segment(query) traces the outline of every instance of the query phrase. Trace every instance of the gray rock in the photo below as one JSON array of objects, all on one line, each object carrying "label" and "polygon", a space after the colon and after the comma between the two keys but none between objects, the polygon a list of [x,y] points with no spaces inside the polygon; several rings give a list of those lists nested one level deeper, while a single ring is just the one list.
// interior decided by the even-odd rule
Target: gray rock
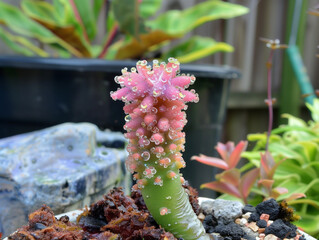
[{"label": "gray rock", "polygon": [[213,206],[215,200],[209,200],[211,199],[207,200],[206,199],[202,202],[201,203],[201,208],[204,214],[204,215],[208,215],[212,214]]},{"label": "gray rock", "polygon": [[[125,172],[124,162],[127,155],[124,149],[125,139],[121,133],[114,133],[110,131],[100,131],[95,125],[88,123],[66,123],[43,130],[11,137],[0,140],[0,231],[6,235],[13,231],[6,226],[10,225],[14,229],[25,223],[29,212],[33,211],[45,203],[53,209],[57,214],[63,212],[84,207],[99,198],[114,186],[124,185],[130,191],[130,175]],[[118,145],[123,148],[110,148]]]},{"label": "gray rock", "polygon": [[242,214],[242,208],[245,206],[240,202],[220,199],[216,199],[212,204],[212,211],[217,220],[222,222],[225,224],[232,222],[234,222],[236,218],[240,217]]}]

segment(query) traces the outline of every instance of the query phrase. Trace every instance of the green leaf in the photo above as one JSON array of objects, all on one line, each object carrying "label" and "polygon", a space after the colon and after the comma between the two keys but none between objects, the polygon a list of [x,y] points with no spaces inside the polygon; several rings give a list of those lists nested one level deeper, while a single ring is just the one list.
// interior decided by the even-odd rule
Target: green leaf
[{"label": "green leaf", "polygon": [[249,141],[254,141],[252,142],[256,141],[265,140],[267,137],[268,136],[264,133],[258,133],[254,134],[249,134],[248,133],[247,138]]},{"label": "green leaf", "polygon": [[63,23],[65,23],[67,19],[67,15],[71,14],[71,9],[70,5],[68,8],[65,7],[66,1],[62,2],[62,0],[53,0],[53,4],[55,12],[57,19]]},{"label": "green leaf", "polygon": [[91,41],[95,37],[97,29],[96,28],[96,23],[95,14],[92,8],[91,1],[75,0],[74,0],[76,7],[79,13],[85,29],[90,40],[91,38]]},{"label": "green leaf", "polygon": [[107,32],[110,32],[113,27],[117,24],[114,16],[113,11],[110,11],[108,14],[106,21],[106,24]]},{"label": "green leaf", "polygon": [[181,63],[186,63],[191,62],[210,55],[216,52],[222,51],[225,52],[231,52],[233,51],[233,47],[225,43],[221,42],[217,42],[210,38],[208,38],[197,36],[195,36],[176,46],[167,52],[162,55],[161,59],[167,59],[172,56],[173,56],[178,59]]},{"label": "green leaf", "polygon": [[293,126],[306,127],[307,125],[303,120],[292,115],[288,114],[282,114],[283,119],[284,118],[287,118],[288,120],[288,124],[289,126]]},{"label": "green leaf", "polygon": [[269,145],[269,151],[273,153],[273,155],[280,156],[287,158],[293,159],[297,160],[300,164],[301,166],[304,162],[303,156],[289,147],[285,145],[278,143],[273,143]]},{"label": "green leaf", "polygon": [[[22,8],[27,15],[33,19],[52,32],[64,42],[68,44],[67,49],[70,50],[70,46],[74,47],[77,50],[85,57],[91,57],[91,54],[87,45],[84,39],[81,35],[83,32],[82,28],[75,18],[68,18],[60,19],[60,15],[58,15],[52,5],[41,1],[29,0],[22,0]],[[67,11],[69,5],[65,5],[64,11]],[[67,21],[69,22],[62,22]],[[63,13],[66,14],[66,12]]]},{"label": "green leaf", "polygon": [[50,46],[54,49],[59,57],[64,58],[71,58],[72,56],[66,49],[57,44],[51,44]]},{"label": "green leaf", "polygon": [[305,168],[309,168],[307,167],[313,168],[316,172],[318,177],[319,175],[319,163],[318,158],[316,161],[310,162],[310,163],[305,165]]},{"label": "green leaf", "polygon": [[246,171],[252,168],[256,167],[253,163],[249,162],[247,163],[240,168],[240,171],[241,173]]},{"label": "green leaf", "polygon": [[274,175],[275,180],[279,178],[280,177],[284,178],[288,178],[288,175],[295,175],[298,179],[298,181],[303,181],[301,182],[309,183],[313,178],[314,176],[316,179],[316,174],[313,175],[313,171],[307,172],[307,170],[302,168],[291,159],[286,159],[284,162],[279,165],[275,173],[275,177]]},{"label": "green leaf", "polygon": [[296,152],[297,151],[304,156],[305,163],[317,160],[318,152],[318,145],[315,143],[311,141],[300,141],[302,142],[297,142],[295,145],[294,143],[295,147],[293,148]]},{"label": "green leaf", "polygon": [[139,35],[147,32],[147,31],[145,27],[143,19],[140,17],[139,12],[139,5],[138,0],[118,0],[116,1],[112,1],[112,7],[115,19],[116,19],[119,24],[121,30],[133,36],[137,39],[139,39]]},{"label": "green leaf", "polygon": [[116,59],[116,55],[119,50],[123,45],[123,40],[120,40],[116,42],[111,45],[110,46],[108,49],[107,53],[105,57],[105,59],[109,60],[113,60]]},{"label": "green leaf", "polygon": [[303,193],[307,195],[307,199],[308,198],[314,197],[318,199],[318,191],[319,191],[318,187],[319,179],[313,179],[310,183],[306,183],[291,181],[286,181],[280,184],[279,187],[284,187],[288,189],[289,194],[285,194],[286,195],[281,196],[279,200],[285,199],[285,198],[290,196],[288,195],[294,193]]},{"label": "green leaf", "polygon": [[319,231],[319,215],[316,216],[308,214],[304,214],[300,212],[294,212],[302,218],[298,221],[293,224],[295,224],[302,229],[307,233],[313,235],[315,238],[318,237]]},{"label": "green leaf", "polygon": [[222,1],[216,0],[209,0],[196,5],[183,11],[175,10],[168,11],[163,14],[154,20],[145,23],[154,30],[160,30],[168,34],[175,35],[183,35],[202,24],[213,20],[220,19],[226,19],[231,18],[245,14],[248,12],[248,8],[239,5],[228,3]]},{"label": "green leaf", "polygon": [[140,14],[142,18],[147,18],[153,16],[159,9],[161,5],[162,0],[143,0],[140,5]]},{"label": "green leaf", "polygon": [[298,199],[292,200],[287,203],[290,205],[305,204],[312,206],[317,209],[319,210],[319,201],[314,200],[305,198],[301,199]]},{"label": "green leaf", "polygon": [[5,29],[0,28],[0,38],[14,51],[21,54],[28,56],[34,56],[36,52],[36,54],[42,57],[48,57],[49,55],[44,51],[36,46],[26,38],[19,36],[15,36],[4,30]]},{"label": "green leaf", "polygon": [[246,158],[250,163],[257,167],[260,167],[260,152],[256,152],[258,151],[254,152],[243,152],[241,156],[243,157],[241,158]]},{"label": "green leaf", "polygon": [[0,3],[0,21],[4,22],[6,26],[12,30],[13,31],[26,36],[38,38],[47,43],[52,43],[57,42],[56,38],[55,37],[50,31],[43,27],[39,24],[30,19],[23,14],[21,12],[19,9],[8,4],[1,2]]},{"label": "green leaf", "polygon": [[93,3],[93,10],[95,21],[96,22],[98,21],[99,15],[102,8],[105,5],[106,1],[107,0],[94,0]]},{"label": "green leaf", "polygon": [[284,133],[289,131],[304,132],[310,134],[308,135],[316,136],[316,134],[313,130],[308,127],[291,126],[282,126],[278,128],[277,128],[273,130],[272,129],[272,134],[279,134]]},{"label": "green leaf", "polygon": [[50,22],[51,24],[60,23],[59,18],[56,17],[56,15],[54,7],[50,4],[44,1],[32,0],[22,0],[21,3],[21,7],[22,9],[26,14],[27,15],[32,18],[39,18],[39,16],[41,16],[46,19],[46,21]]},{"label": "green leaf", "polygon": [[319,122],[319,99],[317,98],[315,98],[312,105],[308,103],[306,103],[307,108],[311,111],[312,118],[315,122]]},{"label": "green leaf", "polygon": [[161,31],[154,31],[147,34],[141,34],[140,36],[140,40],[136,40],[138,39],[132,37],[127,40],[128,41],[122,42],[122,45],[118,50],[115,57],[116,59],[120,59],[137,58],[142,56],[154,46],[155,46],[166,41],[174,39],[174,37],[170,35],[168,35]]},{"label": "green leaf", "polygon": [[16,33],[26,36],[30,37],[35,38],[44,43],[51,44],[58,44],[64,47],[70,52],[76,56],[81,57],[84,55],[71,45],[63,40],[54,35],[52,32],[41,25],[25,16],[20,10],[6,3],[0,2],[0,21],[4,23],[9,29]]}]

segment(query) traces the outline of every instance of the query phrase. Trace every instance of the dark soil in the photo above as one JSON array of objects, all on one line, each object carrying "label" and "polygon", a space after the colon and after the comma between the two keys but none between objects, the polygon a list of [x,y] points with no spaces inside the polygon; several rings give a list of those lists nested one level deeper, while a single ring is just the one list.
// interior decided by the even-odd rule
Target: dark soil
[{"label": "dark soil", "polygon": [[[167,232],[158,225],[148,211],[143,200],[141,193],[136,186],[133,186],[131,197],[125,196],[121,188],[115,188],[101,200],[93,204],[79,216],[76,223],[71,223],[66,215],[57,220],[49,207],[44,205],[43,207],[29,215],[29,220],[28,225],[22,227],[15,233],[9,237],[9,240],[118,240],[181,240],[174,237],[171,233]],[[214,239],[235,240],[247,239],[250,240],[256,238],[256,234],[272,234],[281,239],[296,237],[297,229],[290,221],[295,220],[292,209],[288,208],[286,203],[278,204],[274,199],[270,199],[261,203],[255,207],[247,205],[242,209],[243,214],[250,213],[249,219],[243,224],[232,222],[228,224],[219,221],[211,214],[204,217],[203,224],[207,233],[213,233]],[[196,214],[202,214],[198,202],[198,195],[197,191],[188,185],[184,185],[185,190],[189,195],[189,199]],[[257,230],[252,228],[255,234],[249,234],[249,224],[255,224]],[[299,235],[299,240],[305,240],[304,237]],[[243,220],[243,216],[237,220]]]},{"label": "dark soil", "polygon": [[[167,232],[156,223],[146,207],[140,191],[134,186],[131,197],[125,196],[121,188],[115,188],[101,200],[91,205],[89,211],[87,208],[78,218],[77,224],[69,222],[69,218],[65,216],[57,220],[49,207],[45,205],[40,209],[29,215],[29,221],[28,225],[21,228],[15,233],[9,237],[9,240],[35,240],[39,239],[44,240],[117,240],[121,239],[126,240],[177,240],[171,233]],[[188,185],[184,185],[185,190],[190,194],[190,201],[196,214],[200,212],[200,207],[197,200],[198,196],[197,191]]]}]

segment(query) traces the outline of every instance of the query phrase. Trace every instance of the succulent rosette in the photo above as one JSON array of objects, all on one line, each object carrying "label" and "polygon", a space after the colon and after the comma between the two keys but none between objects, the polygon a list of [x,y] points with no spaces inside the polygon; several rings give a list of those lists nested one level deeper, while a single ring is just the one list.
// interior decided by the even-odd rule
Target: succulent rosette
[{"label": "succulent rosette", "polygon": [[192,209],[187,195],[182,186],[183,179],[178,169],[185,167],[185,162],[182,157],[182,152],[184,151],[185,133],[181,131],[187,122],[185,111],[187,107],[186,102],[198,102],[199,98],[194,90],[186,90],[195,80],[194,75],[179,75],[180,64],[175,58],[169,58],[167,64],[153,60],[153,69],[145,60],[137,62],[136,67],[129,70],[125,67],[122,71],[122,76],[118,76],[114,79],[122,87],[110,95],[115,100],[121,100],[125,102],[124,110],[126,115],[124,129],[128,132],[124,134],[129,141],[127,148],[129,154],[126,164],[128,170],[133,173],[148,208],[154,218],[162,227],[176,236],[185,240],[209,239],[201,223]]}]

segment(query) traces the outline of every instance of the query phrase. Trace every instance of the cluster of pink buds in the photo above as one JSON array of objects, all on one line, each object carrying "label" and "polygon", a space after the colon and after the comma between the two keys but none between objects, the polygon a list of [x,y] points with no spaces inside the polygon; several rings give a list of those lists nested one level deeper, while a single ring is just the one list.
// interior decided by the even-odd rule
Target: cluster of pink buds
[{"label": "cluster of pink buds", "polygon": [[[185,163],[180,152],[184,151],[185,135],[182,130],[187,121],[185,112],[183,110],[187,109],[186,102],[198,102],[199,99],[194,90],[189,91],[185,90],[189,85],[194,83],[196,77],[189,75],[178,75],[179,71],[179,63],[175,58],[170,58],[167,64],[160,63],[156,60],[153,61],[153,69],[145,60],[137,62],[136,69],[134,66],[129,72],[126,67],[122,71],[122,76],[118,76],[114,79],[121,87],[115,92],[111,92],[111,97],[115,100],[121,100],[125,102],[124,110],[126,115],[124,129],[128,132],[124,134],[129,141],[127,148],[129,155],[127,162],[127,167],[132,173],[137,172],[134,176],[138,181],[139,186],[143,187],[149,179],[153,179],[153,184],[158,185],[163,185],[163,178],[173,178],[177,177],[178,171],[173,171],[184,167]],[[158,168],[164,168],[171,171],[167,171],[166,176],[158,175]]]}]

